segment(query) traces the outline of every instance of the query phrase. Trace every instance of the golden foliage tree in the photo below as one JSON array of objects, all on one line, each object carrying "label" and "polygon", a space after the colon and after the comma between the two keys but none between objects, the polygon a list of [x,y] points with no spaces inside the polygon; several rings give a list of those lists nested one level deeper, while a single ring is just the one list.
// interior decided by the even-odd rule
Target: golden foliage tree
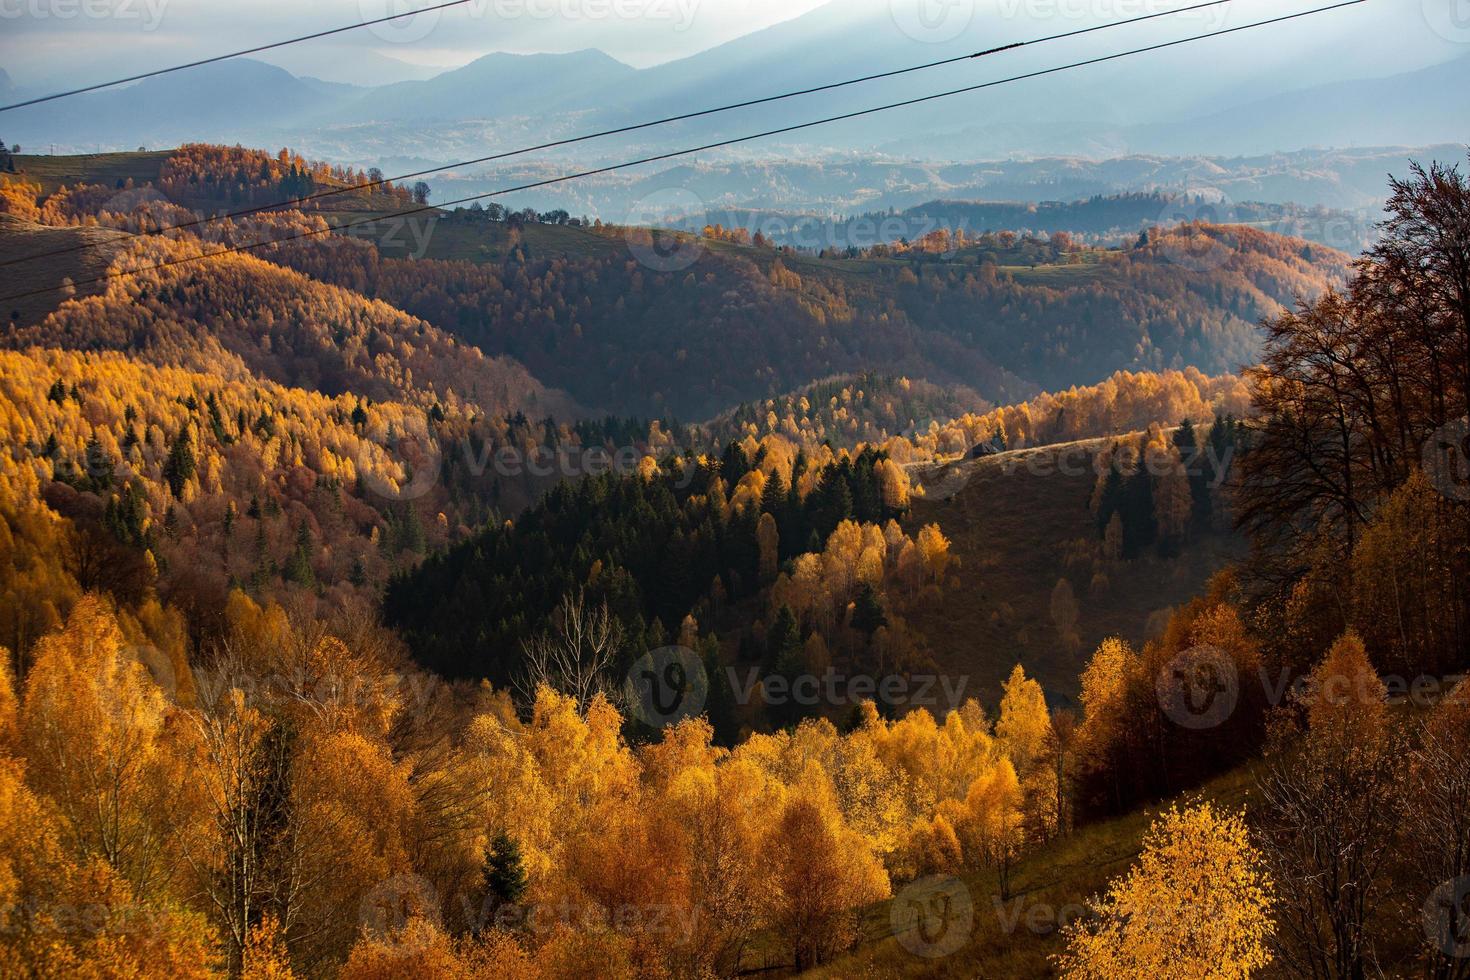
[{"label": "golden foliage tree", "polygon": [[1126,875],[1111,884],[1105,896],[1095,903],[1097,922],[1077,924],[1067,930],[1068,951],[1056,959],[1061,975],[1076,980],[1112,980],[1119,977],[1156,977],[1162,980],[1244,980],[1271,964],[1273,886],[1241,816],[1217,813],[1209,803],[1183,809],[1173,808],[1156,820],[1146,837],[1139,861]]},{"label": "golden foliage tree", "polygon": [[1290,969],[1311,975],[1363,976],[1374,959],[1379,927],[1377,913],[1390,898],[1389,871],[1403,814],[1402,763],[1405,751],[1401,735],[1388,721],[1385,689],[1356,634],[1342,636],[1309,676],[1295,706],[1298,717],[1285,720],[1273,734],[1269,764],[1258,780],[1264,801],[1258,815],[1262,840],[1278,887],[1279,913],[1278,958]]},{"label": "golden foliage tree", "polygon": [[55,802],[64,817],[62,833],[78,854],[103,859],[143,895],[155,894],[175,871],[167,853],[178,818],[175,808],[176,788],[183,774],[166,734],[169,701],[143,663],[132,655],[106,602],[89,596],[76,605],[63,631],[45,638],[37,645],[34,664],[27,676],[21,715],[21,729],[30,782]]}]

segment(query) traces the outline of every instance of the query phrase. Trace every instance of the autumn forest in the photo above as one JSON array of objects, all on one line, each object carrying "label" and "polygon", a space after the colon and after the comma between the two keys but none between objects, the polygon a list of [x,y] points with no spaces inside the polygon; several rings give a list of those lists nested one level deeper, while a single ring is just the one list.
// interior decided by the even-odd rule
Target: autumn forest
[{"label": "autumn forest", "polygon": [[[0,977],[705,979],[745,977],[1470,978],[1470,200],[1467,160],[1423,158],[1384,178],[1384,205],[1355,254],[1240,221],[1162,220],[1117,233],[958,226],[872,245],[805,247],[714,221],[633,222],[483,201],[438,205],[430,183],[302,153],[199,142],[161,151],[51,155],[0,147]],[[1165,198],[1153,188],[1079,202],[1078,213],[1130,214]],[[1037,207],[948,203],[946,209],[1004,222]]]}]

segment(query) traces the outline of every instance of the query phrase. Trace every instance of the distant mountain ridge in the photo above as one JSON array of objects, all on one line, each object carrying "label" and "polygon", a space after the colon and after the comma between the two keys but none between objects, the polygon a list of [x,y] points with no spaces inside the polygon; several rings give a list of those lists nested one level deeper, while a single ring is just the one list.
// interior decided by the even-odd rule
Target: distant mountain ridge
[{"label": "distant mountain ridge", "polygon": [[1131,138],[1156,152],[1171,153],[1206,139],[1211,132],[1238,132],[1240,146],[1245,153],[1268,153],[1288,147],[1346,145],[1341,138],[1357,124],[1372,119],[1372,141],[1388,144],[1470,140],[1470,115],[1465,94],[1470,91],[1470,55],[1419,70],[1379,79],[1334,83],[1275,97],[1195,119],[1140,128]]},{"label": "distant mountain ridge", "polygon": [[773,244],[808,251],[865,249],[902,240],[917,240],[940,229],[969,235],[1005,231],[1045,237],[1059,232],[1091,241],[1125,243],[1151,227],[1172,227],[1185,222],[1203,220],[1245,225],[1314,242],[1352,254],[1365,250],[1372,242],[1376,216],[1348,211],[1258,202],[1210,203],[1204,187],[1191,192],[1161,192],[1097,195],[1073,201],[998,201],[939,199],[901,210],[880,211],[836,218],[776,211],[733,210],[723,215],[696,215],[669,222],[669,226],[695,233],[716,220],[725,228],[743,228],[753,236],[758,232]]},{"label": "distant mountain ridge", "polygon": [[[677,61],[637,70],[597,50],[532,55],[490,54],[424,81],[401,81],[368,89],[317,81],[243,58],[11,114],[3,123],[7,140],[74,148],[170,145],[201,139],[297,147],[308,155],[361,162],[365,156],[407,155],[440,161],[516,146],[523,135],[559,137],[826,83],[875,70],[903,67],[1055,31],[1049,19],[984,3],[965,30],[941,45],[899,29],[887,2],[856,0],[826,7]],[[1470,85],[1470,57],[1448,43],[1412,37],[1389,9],[1280,27],[1268,54],[1244,41],[1211,40],[813,130],[760,145],[765,152],[790,156],[826,152],[886,153],[908,159],[947,160],[1078,154],[1097,158],[1143,152],[1228,155],[1301,149],[1306,146],[1421,145],[1464,138],[1464,112],[1456,96]],[[1214,26],[1197,14],[1096,34],[1088,49],[1044,46],[659,129],[577,148],[577,159],[615,157],[636,149],[663,149],[770,128],[1056,66],[1081,53],[1101,53],[1198,33]],[[1196,71],[1202,59],[1213,59],[1211,72]]]},{"label": "distant mountain ridge", "polygon": [[427,120],[532,116],[586,108],[592,97],[635,76],[637,70],[593,49],[564,55],[524,55],[495,53],[425,81],[407,81],[377,88],[348,105],[333,110],[340,121]]}]

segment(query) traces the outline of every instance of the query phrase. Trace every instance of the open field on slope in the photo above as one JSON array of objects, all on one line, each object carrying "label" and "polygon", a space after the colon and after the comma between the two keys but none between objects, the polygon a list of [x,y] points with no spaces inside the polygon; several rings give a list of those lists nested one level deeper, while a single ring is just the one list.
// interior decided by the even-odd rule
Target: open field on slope
[{"label": "open field on slope", "polygon": [[[67,279],[78,282],[105,274],[116,247],[103,247],[78,250],[5,267],[0,277],[0,295],[13,295],[44,289],[49,291],[7,302],[0,315],[10,327],[34,324],[56,309],[68,296],[68,291],[53,288]],[[0,262],[72,248],[78,244],[120,241],[125,235],[98,228],[52,228],[0,214]],[[70,293],[84,295],[99,291],[106,284],[98,283],[79,287]]]},{"label": "open field on slope", "polygon": [[[1241,553],[1244,544],[1228,532],[1197,533],[1178,558],[1163,558],[1151,553],[1136,560],[1103,563],[1106,586],[1094,588],[1096,527],[1088,506],[1096,479],[1095,458],[1109,439],[1014,451],[986,459],[913,469],[910,474],[928,490],[928,499],[917,499],[904,528],[911,533],[935,521],[952,542],[951,553],[960,563],[941,596],[922,599],[907,612],[912,625],[925,637],[943,675],[968,677],[966,692],[994,707],[1001,683],[1019,661],[1055,701],[1074,699],[1081,670],[1102,639],[1116,635],[1138,644],[1163,625],[1169,610],[1200,593],[1211,575]],[[1066,579],[1077,601],[1076,646],[1068,644],[1053,617],[1053,593],[1060,579]]]},{"label": "open field on slope", "polygon": [[[971,928],[965,930],[963,905],[953,906],[949,928],[959,930],[954,953],[930,957],[913,954],[896,933],[894,906],[913,900],[915,892],[905,893],[905,883],[894,882],[894,899],[866,910],[860,944],[852,954],[803,975],[824,980],[871,978],[976,978],[983,980],[1032,980],[1056,975],[1049,958],[1065,948],[1058,926],[1077,920],[1089,899],[1103,891],[1110,879],[1125,872],[1140,852],[1141,840],[1155,815],[1166,806],[1153,807],[1083,828],[1068,837],[1028,853],[1012,871],[1011,898],[1002,902],[995,871],[975,872],[962,877],[973,917]],[[1218,778],[1184,799],[1206,799],[1227,810],[1248,806],[1256,793],[1253,768],[1247,766]],[[933,936],[937,944],[950,939],[937,924]]]},{"label": "open field on slope", "polygon": [[158,181],[164,163],[172,154],[171,149],[162,151],[67,155],[22,154],[15,157],[16,167],[20,175],[37,181],[47,193],[55,192],[60,186],[87,183],[111,186],[120,181],[132,180],[136,185]]}]

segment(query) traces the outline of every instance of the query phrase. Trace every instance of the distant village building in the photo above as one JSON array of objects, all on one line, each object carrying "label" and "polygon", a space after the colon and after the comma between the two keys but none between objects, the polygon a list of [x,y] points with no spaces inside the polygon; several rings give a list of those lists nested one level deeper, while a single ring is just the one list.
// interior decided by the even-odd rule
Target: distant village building
[{"label": "distant village building", "polygon": [[970,451],[967,458],[971,460],[985,458],[997,455],[1005,451],[1005,444],[998,437],[987,441],[983,441],[974,446]]}]

